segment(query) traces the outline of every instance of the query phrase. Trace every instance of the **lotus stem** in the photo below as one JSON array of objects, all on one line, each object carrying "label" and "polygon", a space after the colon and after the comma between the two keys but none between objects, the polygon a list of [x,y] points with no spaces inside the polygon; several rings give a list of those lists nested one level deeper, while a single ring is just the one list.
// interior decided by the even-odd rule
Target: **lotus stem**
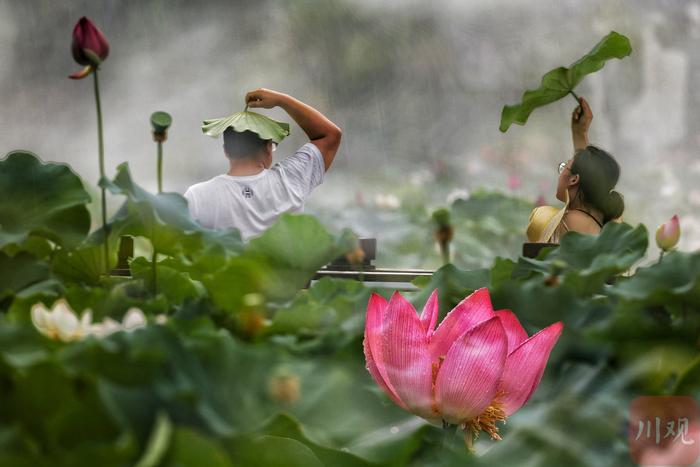
[{"label": "lotus stem", "polygon": [[162,159],[163,155],[162,148],[162,141],[159,140],[157,143],[157,170],[158,190],[158,194],[162,193]]},{"label": "lotus stem", "polygon": [[570,90],[569,93],[576,99],[577,103],[581,104],[580,103],[580,99],[578,95],[572,90]]},{"label": "lotus stem", "polygon": [[152,269],[153,291],[153,295],[156,296],[157,294],[157,265],[156,267],[157,259],[157,251],[154,244],[153,248],[152,259]]},{"label": "lotus stem", "polygon": [[447,443],[447,439],[450,432],[449,426],[450,427],[449,423],[447,422],[443,419],[442,422],[443,431],[441,441],[441,449],[445,449],[445,447]]},{"label": "lotus stem", "polygon": [[[447,422],[443,418],[442,424],[443,430],[441,439],[440,444],[440,450],[444,451],[450,449],[454,444],[454,440],[458,429],[458,425],[453,425]],[[465,443],[468,443],[466,438],[472,436],[470,432],[465,432]],[[473,451],[472,447],[467,444],[467,446],[470,452],[474,452]]]},{"label": "lotus stem", "polygon": [[[94,80],[94,92],[95,96],[97,120],[98,138],[98,157],[99,163],[100,179],[105,178],[104,148],[103,137],[103,127],[101,106],[98,75],[98,68],[93,72]],[[106,273],[109,273],[109,233],[107,223],[106,190],[105,187],[101,187],[101,198],[102,224],[104,235],[104,257]]]},{"label": "lotus stem", "polygon": [[454,234],[454,226],[447,224],[438,227],[435,233],[435,237],[439,246],[440,252],[442,259],[443,264],[447,264],[450,263],[450,243],[453,238]]},{"label": "lotus stem", "polygon": [[[159,194],[162,193],[162,154],[163,156],[162,147],[162,139],[157,140],[157,169],[158,191]],[[157,249],[153,245],[152,264],[153,293],[155,297],[157,294]]]},{"label": "lotus stem", "polygon": [[442,244],[441,245],[441,249],[443,264],[448,264],[450,261],[450,246],[449,241]]}]

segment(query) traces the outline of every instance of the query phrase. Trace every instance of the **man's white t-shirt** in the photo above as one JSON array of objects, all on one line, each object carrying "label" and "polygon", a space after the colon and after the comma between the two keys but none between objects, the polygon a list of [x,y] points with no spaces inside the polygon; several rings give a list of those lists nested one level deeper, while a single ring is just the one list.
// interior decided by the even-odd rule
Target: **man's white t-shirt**
[{"label": "man's white t-shirt", "polygon": [[307,143],[290,156],[257,174],[249,176],[241,176],[219,175],[209,180],[189,187],[183,196],[187,199],[191,216],[203,226],[212,229],[237,228],[245,240],[261,233],[272,225],[282,213],[290,213],[303,212],[304,202],[314,188],[323,182],[325,171],[324,161],[320,151],[313,143]]}]

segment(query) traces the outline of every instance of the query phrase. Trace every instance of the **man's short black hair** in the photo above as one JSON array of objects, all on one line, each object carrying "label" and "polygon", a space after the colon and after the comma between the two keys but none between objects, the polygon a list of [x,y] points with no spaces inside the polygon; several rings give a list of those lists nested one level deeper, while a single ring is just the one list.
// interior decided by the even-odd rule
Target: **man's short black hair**
[{"label": "man's short black hair", "polygon": [[236,159],[253,158],[257,156],[260,152],[265,150],[268,141],[261,139],[256,133],[247,130],[242,132],[237,132],[231,126],[223,132],[224,140],[224,148],[227,155],[230,159]]}]

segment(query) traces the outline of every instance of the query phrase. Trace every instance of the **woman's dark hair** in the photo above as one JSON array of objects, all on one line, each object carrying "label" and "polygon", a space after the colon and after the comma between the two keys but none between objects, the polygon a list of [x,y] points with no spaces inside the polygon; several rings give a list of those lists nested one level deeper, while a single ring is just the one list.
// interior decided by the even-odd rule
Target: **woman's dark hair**
[{"label": "woman's dark hair", "polygon": [[613,190],[620,176],[620,166],[611,154],[594,146],[590,145],[575,154],[571,169],[571,174],[578,174],[580,178],[578,196],[582,196],[582,201],[600,210],[604,215],[604,224],[621,216],[624,210],[624,201],[622,195]]},{"label": "woman's dark hair", "polygon": [[267,141],[260,138],[257,134],[247,130],[242,132],[235,131],[232,127],[228,127],[223,133],[224,139],[224,149],[227,155],[231,159],[238,159],[251,158],[256,156],[266,147]]}]

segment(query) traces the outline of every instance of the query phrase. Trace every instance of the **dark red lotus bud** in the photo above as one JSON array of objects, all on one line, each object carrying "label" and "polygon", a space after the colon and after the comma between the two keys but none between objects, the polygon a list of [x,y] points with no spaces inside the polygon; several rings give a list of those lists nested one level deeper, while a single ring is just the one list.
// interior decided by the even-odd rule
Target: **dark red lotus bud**
[{"label": "dark red lotus bud", "polygon": [[109,44],[102,32],[86,17],[82,17],[75,26],[73,32],[73,38],[71,50],[74,59],[78,64],[97,66],[106,59],[109,53]]}]

